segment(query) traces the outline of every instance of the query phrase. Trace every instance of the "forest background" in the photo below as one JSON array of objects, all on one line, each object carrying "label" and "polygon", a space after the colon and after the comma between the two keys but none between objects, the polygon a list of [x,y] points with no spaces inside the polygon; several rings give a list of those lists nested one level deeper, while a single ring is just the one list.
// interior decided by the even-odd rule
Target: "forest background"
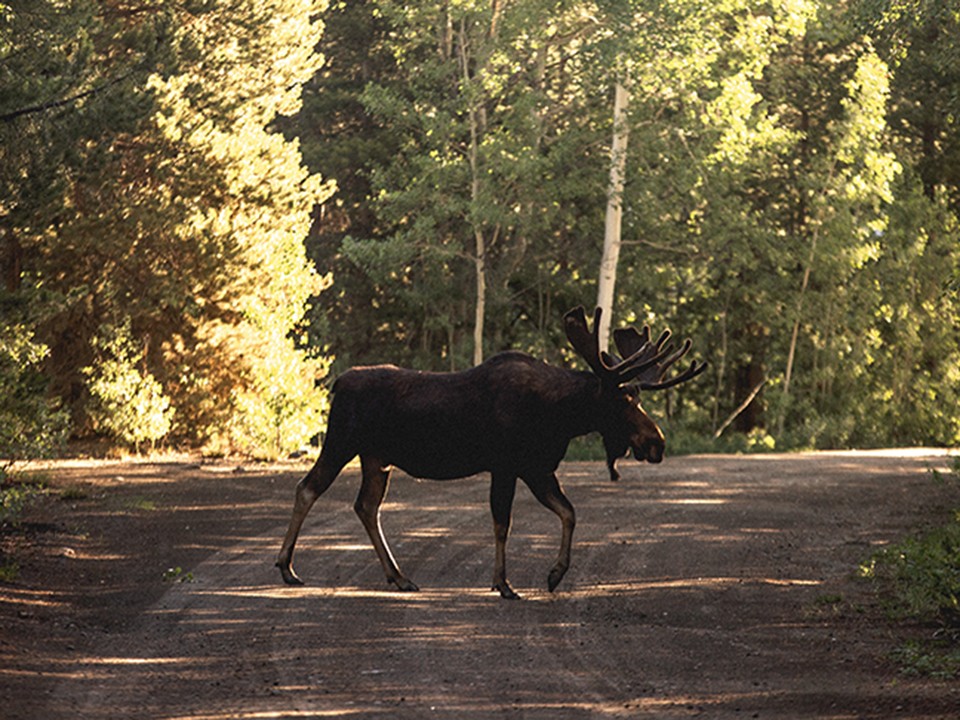
[{"label": "forest background", "polygon": [[645,324],[693,338],[696,355],[711,365],[697,381],[646,399],[676,448],[739,450],[960,443],[960,10],[953,0],[450,0],[446,2],[275,0],[3,0],[0,8],[0,457],[17,458],[55,451],[64,438],[98,437],[137,448],[158,444],[276,456],[302,447],[322,433],[330,380],[349,365],[387,362],[434,370],[462,369],[501,349],[522,349],[551,362],[575,364],[560,321],[567,308],[596,303],[608,202],[622,211],[622,237],[612,303],[614,324]]}]

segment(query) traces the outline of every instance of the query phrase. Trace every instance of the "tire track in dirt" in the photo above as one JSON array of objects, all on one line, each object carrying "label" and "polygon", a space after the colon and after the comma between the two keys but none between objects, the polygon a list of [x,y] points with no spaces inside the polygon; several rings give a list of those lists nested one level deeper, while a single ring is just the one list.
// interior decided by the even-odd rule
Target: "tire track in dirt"
[{"label": "tire track in dirt", "polygon": [[545,592],[545,580],[559,543],[560,523],[522,488],[517,494],[507,571],[525,600],[505,603],[488,590],[493,551],[485,478],[439,484],[396,479],[382,521],[400,564],[422,591],[408,595],[387,590],[378,562],[351,507],[356,482],[341,480],[318,502],[301,536],[295,563],[307,587],[285,588],[272,565],[286,518],[212,555],[191,570],[192,582],[175,583],[142,619],[60,683],[58,691],[74,699],[75,717],[195,719],[290,717],[420,718],[424,717],[570,719],[601,717],[949,717],[959,698],[929,685],[896,679],[883,659],[888,637],[857,619],[818,610],[817,597],[840,595],[856,600],[849,573],[873,544],[894,538],[950,494],[930,486],[928,469],[935,458],[862,453],[754,458],[679,458],[655,467],[631,466],[620,484],[609,483],[601,464],[566,464],[561,475],[579,515],[572,568],[556,594]]}]

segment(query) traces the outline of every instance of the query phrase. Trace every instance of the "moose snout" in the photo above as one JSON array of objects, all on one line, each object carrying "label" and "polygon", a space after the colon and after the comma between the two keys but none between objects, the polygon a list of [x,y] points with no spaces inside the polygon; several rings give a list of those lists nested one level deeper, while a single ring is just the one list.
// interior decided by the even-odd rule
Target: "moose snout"
[{"label": "moose snout", "polygon": [[634,456],[637,461],[646,461],[654,464],[659,463],[663,460],[665,447],[663,442],[659,442],[656,440],[648,440],[638,447],[634,447]]},{"label": "moose snout", "polygon": [[633,450],[633,454],[636,460],[655,464],[663,461],[665,449],[665,439],[661,429],[647,418],[647,424],[640,432],[636,432],[632,435],[630,445]]}]

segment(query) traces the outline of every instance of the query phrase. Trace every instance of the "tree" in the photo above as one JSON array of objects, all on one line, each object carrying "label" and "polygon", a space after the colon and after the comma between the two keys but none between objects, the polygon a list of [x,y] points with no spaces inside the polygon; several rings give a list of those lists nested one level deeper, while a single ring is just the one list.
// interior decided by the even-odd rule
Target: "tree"
[{"label": "tree", "polygon": [[[52,351],[44,327],[73,297],[57,290],[37,269],[35,243],[57,223],[69,200],[67,189],[77,166],[76,148],[91,140],[93,129],[141,69],[145,54],[134,42],[123,43],[126,52],[106,57],[97,51],[98,43],[115,29],[112,23],[98,29],[96,3],[79,1],[66,6],[44,0],[25,2],[14,0],[0,5],[0,266],[3,278],[0,294],[0,377],[4,431],[0,440],[0,455],[11,461],[49,454],[58,448],[68,430],[68,416],[55,398],[48,396]],[[126,119],[122,111],[112,114],[120,124]]]},{"label": "tree", "polygon": [[[87,14],[78,17],[80,37],[91,39],[83,76],[90,90],[71,95],[75,100],[54,106],[67,117],[85,116],[84,132],[67,136],[62,161],[52,157],[49,167],[61,180],[51,213],[34,223],[39,202],[8,218],[29,262],[24,269],[70,301],[41,330],[52,352],[47,366],[55,392],[70,402],[78,428],[83,426],[89,396],[82,370],[93,362],[92,341],[103,325],[128,326],[148,373],[159,381],[176,411],[172,433],[180,439],[250,449],[257,445],[242,417],[250,404],[240,398],[261,392],[268,358],[285,354],[290,361],[278,363],[292,374],[275,380],[314,384],[324,365],[296,346],[296,329],[309,298],[328,283],[306,260],[303,244],[313,206],[333,189],[303,169],[297,145],[269,128],[276,116],[298,111],[300,85],[314,73],[322,59],[313,50],[322,28],[318,16],[323,4],[312,0],[222,1],[185,5],[165,2],[141,8],[111,3],[84,5]],[[283,439],[283,447],[296,446],[319,429],[323,395],[316,391],[307,411],[314,430]],[[49,134],[59,117],[49,103],[40,103],[29,120]],[[114,74],[110,58],[135,58]]]},{"label": "tree", "polygon": [[[485,342],[499,348],[500,338],[483,330],[491,311],[501,318],[526,314],[510,299],[523,291],[511,286],[521,267],[537,267],[529,260],[548,245],[532,231],[556,232],[556,218],[565,211],[558,199],[572,190],[582,194],[585,185],[574,186],[594,153],[573,160],[575,145],[567,140],[579,132],[584,118],[573,118],[583,92],[582,57],[571,51],[596,24],[576,3],[508,3],[452,5],[448,7],[381,2],[377,7],[393,28],[390,45],[396,61],[396,74],[368,86],[363,96],[366,109],[385,128],[392,127],[398,152],[372,172],[379,231],[376,237],[348,237],[341,248],[378,289],[376,303],[381,312],[389,306],[404,307],[406,341],[428,358],[444,357],[449,368],[482,357]],[[410,317],[421,318],[418,329],[409,328]],[[412,31],[424,27],[434,28],[433,34]],[[566,106],[556,103],[566,88]]]},{"label": "tree", "polygon": [[[952,108],[947,63],[953,43],[933,26],[944,5],[933,0],[913,4],[792,2],[635,2],[362,3],[341,6],[331,69],[315,81],[318,99],[345,77],[352,83],[348,99],[322,117],[301,113],[299,127],[330,125],[324,150],[339,162],[351,192],[322,212],[317,248],[338,270],[320,324],[345,364],[383,360],[439,369],[463,366],[483,351],[515,346],[548,357],[558,352],[559,312],[596,294],[605,199],[622,207],[622,242],[609,320],[667,325],[711,349],[711,379],[662,396],[662,413],[710,435],[728,427],[747,436],[742,445],[837,446],[884,438],[953,436],[952,413],[910,393],[951,383],[957,272],[951,185],[918,168],[953,142],[949,113],[930,144],[911,115],[934,88],[930,107]],[[626,161],[622,192],[610,192],[611,88],[628,73],[632,92],[627,119],[631,152],[612,156]],[[913,83],[890,49],[908,46],[933,82]],[[916,409],[893,418],[891,394]],[[894,392],[882,384],[891,371],[899,378]],[[917,318],[915,329],[897,318]]]},{"label": "tree", "polygon": [[[853,76],[846,84],[848,95],[840,102],[845,112],[830,141],[831,151],[810,162],[815,174],[810,177],[818,186],[806,185],[810,206],[799,219],[801,231],[809,243],[809,256],[802,266],[802,275],[785,367],[782,393],[784,401],[778,420],[778,434],[782,435],[791,391],[791,383],[799,331],[805,321],[811,323],[811,332],[829,337],[835,329],[821,325],[823,320],[835,320],[831,312],[824,315],[821,307],[815,316],[820,322],[805,320],[804,307],[813,272],[833,273],[839,291],[832,299],[839,299],[852,274],[879,254],[878,236],[887,226],[883,206],[893,201],[892,183],[900,168],[893,155],[884,146],[886,134],[887,67],[875,54],[868,50],[858,58]],[[825,238],[832,242],[830,247],[823,248]]]},{"label": "tree", "polygon": [[914,0],[910,2],[892,2],[888,0],[859,0],[852,5],[851,17],[874,41],[879,55],[895,70],[891,83],[891,128],[902,144],[902,149],[915,165],[927,197],[933,199],[940,188],[946,189],[949,206],[955,214],[960,214],[960,119],[960,96],[957,91],[957,36],[960,26],[956,5],[948,0]]},{"label": "tree", "polygon": [[48,348],[36,340],[33,330],[35,323],[30,315],[35,306],[0,290],[0,309],[4,321],[0,325],[0,483],[5,479],[8,465],[16,462],[54,454],[64,441],[68,418],[45,393],[47,383],[42,371]]}]

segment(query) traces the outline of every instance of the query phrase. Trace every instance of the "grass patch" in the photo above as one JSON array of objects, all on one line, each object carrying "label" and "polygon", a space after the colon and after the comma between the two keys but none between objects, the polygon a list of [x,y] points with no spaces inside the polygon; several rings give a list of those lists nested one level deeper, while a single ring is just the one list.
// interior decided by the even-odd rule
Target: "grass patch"
[{"label": "grass patch", "polygon": [[113,510],[124,512],[152,512],[158,509],[158,503],[150,499],[143,495],[122,496],[112,495],[107,496],[107,504]]},{"label": "grass patch", "polygon": [[778,449],[775,439],[760,428],[747,434],[734,432],[727,432],[717,438],[710,433],[694,429],[678,424],[674,426],[668,422],[662,422],[660,426],[666,437],[668,455],[678,456],[696,454],[754,454],[774,452]]},{"label": "grass patch", "polygon": [[936,468],[930,468],[930,473],[933,481],[937,484],[943,485],[947,484],[960,485],[960,455],[951,457],[949,470],[943,472]]},{"label": "grass patch", "polygon": [[[955,511],[951,520],[942,526],[931,529],[874,553],[860,568],[860,575],[873,582],[882,607],[891,619],[920,625],[935,629],[926,640],[912,640],[898,647],[891,655],[905,673],[943,679],[960,677],[960,511]],[[930,471],[935,483],[960,483],[960,458],[954,458],[948,472]]]},{"label": "grass patch", "polygon": [[169,568],[163,573],[162,578],[164,582],[179,583],[190,583],[194,582],[194,577],[192,572],[186,572],[179,566],[173,568]]},{"label": "grass patch", "polygon": [[142,511],[147,511],[151,512],[157,509],[157,505],[156,502],[147,499],[143,497],[134,497],[127,501],[125,504],[128,509]]},{"label": "grass patch", "polygon": [[905,675],[928,677],[941,680],[951,680],[960,676],[960,649],[955,642],[950,642],[941,638],[936,638],[928,641],[911,640],[897,648],[891,655]]},{"label": "grass patch", "polygon": [[[931,529],[874,553],[860,568],[860,575],[873,583],[881,605],[892,620],[933,628],[924,639],[913,639],[897,647],[891,654],[904,673],[940,679],[960,678],[960,511],[954,511],[952,519],[942,526]],[[948,471],[931,469],[931,479],[938,484],[952,483],[960,485],[960,457],[953,457]]]},{"label": "grass patch", "polygon": [[861,576],[878,581],[884,606],[892,617],[899,619],[912,619],[922,622],[949,622],[960,619],[960,512],[956,512],[950,523],[876,552],[861,568]]},{"label": "grass patch", "polygon": [[59,495],[60,499],[67,502],[84,500],[89,499],[90,495],[85,489],[79,486],[71,486],[61,489]]},{"label": "grass patch", "polygon": [[18,563],[14,560],[10,559],[3,562],[0,566],[0,582],[10,583],[16,580],[19,575],[20,567]]},{"label": "grass patch", "polygon": [[568,461],[604,461],[606,457],[602,439],[598,433],[591,433],[587,435],[573,438],[570,442],[565,458]]},{"label": "grass patch", "polygon": [[815,598],[814,605],[818,607],[834,607],[843,603],[845,598],[840,594],[823,594]]}]

